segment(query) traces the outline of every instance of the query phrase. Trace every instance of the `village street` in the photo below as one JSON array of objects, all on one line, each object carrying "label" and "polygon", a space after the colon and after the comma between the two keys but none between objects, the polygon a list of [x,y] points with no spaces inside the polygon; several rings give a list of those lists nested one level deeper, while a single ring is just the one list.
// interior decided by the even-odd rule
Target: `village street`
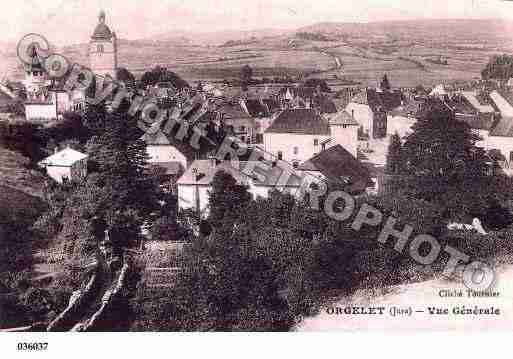
[{"label": "village street", "polygon": [[[419,283],[391,287],[387,294],[372,297],[364,291],[357,292],[353,297],[341,299],[337,302],[323,308],[319,314],[311,318],[305,319],[295,330],[300,331],[385,331],[416,331],[423,330],[436,331],[459,330],[472,331],[509,330],[513,329],[513,266],[509,265],[501,269],[498,274],[497,284],[493,290],[500,293],[498,297],[478,298],[469,298],[465,286],[461,283],[452,283],[441,279],[437,279]],[[339,307],[343,308],[357,306],[368,308],[373,307],[385,307],[384,315],[367,315],[327,314],[327,309]],[[453,314],[453,307],[464,307],[469,309],[494,307],[500,309],[500,315],[493,315]],[[462,289],[463,297],[442,298],[438,293],[442,290],[453,290]],[[410,316],[406,315],[390,316],[390,307],[405,309],[411,307],[413,312]],[[448,308],[449,315],[430,315],[427,307]],[[414,311],[425,311],[418,313]]]}]

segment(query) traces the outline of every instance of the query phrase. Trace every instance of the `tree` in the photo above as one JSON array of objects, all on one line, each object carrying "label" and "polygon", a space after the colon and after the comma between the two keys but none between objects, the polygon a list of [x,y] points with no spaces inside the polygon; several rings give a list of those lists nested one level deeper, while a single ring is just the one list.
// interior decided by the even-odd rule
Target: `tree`
[{"label": "tree", "polygon": [[391,86],[387,76],[387,74],[385,74],[382,79],[381,83],[380,84],[380,88],[385,91],[389,91],[391,88]]},{"label": "tree", "polygon": [[241,80],[243,84],[247,85],[251,81],[253,74],[253,70],[247,63],[246,65],[242,67],[241,74]]},{"label": "tree", "polygon": [[118,238],[120,247],[128,245],[127,241],[140,238],[140,227],[144,224],[151,224],[154,219],[153,213],[160,208],[158,203],[160,192],[156,179],[147,169],[147,161],[146,144],[140,138],[140,133],[135,124],[137,119],[127,114],[116,112],[106,114],[104,132],[92,138],[88,144],[88,151],[91,161],[95,166],[98,175],[95,180],[102,193],[97,215],[104,219],[107,224],[114,232],[113,238]]},{"label": "tree", "polygon": [[121,67],[117,69],[116,74],[116,79],[121,82],[125,84],[126,87],[130,88],[134,88],[135,86],[135,78],[133,74],[125,68]]},{"label": "tree", "polygon": [[481,73],[483,80],[493,79],[497,79],[506,80],[513,77],[513,56],[505,54],[501,55],[493,56],[488,63]]},{"label": "tree", "polygon": [[391,136],[388,150],[386,166],[385,171],[388,174],[399,174],[404,166],[402,155],[402,144],[401,139],[397,132]]},{"label": "tree", "polygon": [[153,86],[160,82],[170,82],[177,90],[190,87],[188,83],[175,73],[163,67],[157,66],[150,71],[144,73],[141,78],[141,85],[145,88],[148,86]]},{"label": "tree", "polygon": [[413,133],[408,136],[403,147],[404,160],[406,164],[406,173],[409,179],[408,191],[416,197],[435,203],[448,210],[450,215],[466,215],[478,213],[487,207],[487,202],[497,193],[497,189],[492,185],[497,178],[489,175],[488,159],[483,149],[476,147],[476,142],[480,139],[478,135],[474,134],[466,123],[456,120],[453,112],[448,109],[441,101],[432,100],[421,114],[419,121],[413,126]]},{"label": "tree", "polygon": [[310,78],[312,79],[309,79],[304,82],[304,86],[308,87],[312,87],[317,88],[322,92],[331,92],[331,90],[326,81],[322,79],[314,78]]},{"label": "tree", "polygon": [[242,210],[247,203],[251,200],[251,196],[247,190],[247,187],[238,184],[234,177],[228,173],[221,170],[216,173],[212,182],[212,189],[209,193],[209,220],[214,227],[219,227],[226,223],[230,227],[238,217],[242,214]]}]

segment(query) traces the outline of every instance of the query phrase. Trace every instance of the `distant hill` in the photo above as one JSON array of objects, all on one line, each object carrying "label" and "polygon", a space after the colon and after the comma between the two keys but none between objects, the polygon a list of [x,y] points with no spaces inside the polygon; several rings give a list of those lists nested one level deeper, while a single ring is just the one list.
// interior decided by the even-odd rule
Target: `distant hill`
[{"label": "distant hill", "polygon": [[[338,55],[346,73],[359,81],[364,77],[369,84],[384,71],[405,70],[418,65],[417,81],[437,82],[454,78],[470,78],[478,76],[491,56],[500,53],[513,53],[513,22],[502,20],[419,20],[352,23],[323,22],[295,29],[260,29],[248,31],[230,30],[198,33],[187,31],[173,30],[142,39],[119,39],[119,66],[125,67],[138,76],[157,65],[165,67],[175,72],[188,81],[222,79],[238,76],[241,67],[249,63],[258,75],[271,77],[287,73],[294,74],[324,71],[333,67],[333,55]],[[0,44],[0,75],[7,74],[18,80],[23,76],[21,65],[16,56],[16,45]],[[69,58],[70,62],[88,65],[88,43],[60,47],[57,51]],[[424,60],[442,55],[448,60],[450,66],[442,71],[431,65],[438,65]],[[334,72],[328,76],[341,75]],[[405,71],[400,77],[407,77]],[[391,61],[398,61],[396,66]]]},{"label": "distant hill", "polygon": [[294,32],[294,30],[274,29],[259,29],[255,30],[230,30],[211,32],[203,32],[173,31],[153,36],[145,40],[159,41],[180,38],[188,39],[191,44],[202,45],[221,45],[230,41],[237,42],[237,41],[244,42],[254,38],[262,38],[279,36],[289,34]]},{"label": "distant hill", "polygon": [[343,23],[329,22],[319,23],[297,29],[298,32],[305,32],[318,33],[327,35],[346,36],[386,35],[394,37],[405,38],[415,38],[436,39],[441,40],[439,36],[448,37],[455,37],[463,39],[498,38],[507,37],[511,38],[510,34],[513,29],[513,21],[500,20],[496,19],[441,19],[425,20],[420,20],[385,21],[381,22],[359,23]]}]

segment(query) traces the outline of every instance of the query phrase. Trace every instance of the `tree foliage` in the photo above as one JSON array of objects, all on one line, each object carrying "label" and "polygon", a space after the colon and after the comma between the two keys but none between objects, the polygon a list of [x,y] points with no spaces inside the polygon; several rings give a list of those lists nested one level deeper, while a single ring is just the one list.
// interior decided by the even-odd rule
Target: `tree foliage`
[{"label": "tree foliage", "polygon": [[141,78],[141,84],[144,88],[148,86],[152,86],[160,82],[169,82],[177,89],[181,89],[190,87],[188,83],[175,73],[161,66],[157,66],[150,71],[144,73]]},{"label": "tree foliage", "polygon": [[327,84],[326,80],[315,78],[309,78],[311,79],[307,79],[304,83],[304,86],[317,88],[322,92],[327,92],[327,93],[331,92],[331,88]]},{"label": "tree foliage", "polygon": [[380,87],[382,90],[389,91],[391,88],[390,82],[389,82],[387,74],[385,74],[382,79],[381,84],[380,82]]},{"label": "tree foliage", "polygon": [[500,174],[492,174],[491,167],[491,161],[482,148],[476,147],[476,142],[481,139],[470,128],[466,123],[456,120],[453,112],[447,109],[442,102],[432,101],[413,128],[413,133],[407,137],[403,147],[404,158],[406,163],[405,174],[408,178],[407,190],[415,197],[435,203],[446,209],[446,216],[453,218],[458,217],[482,215],[483,209],[488,207],[488,203],[494,198],[505,196],[504,179]]},{"label": "tree foliage", "polygon": [[513,75],[513,56],[505,54],[501,55],[497,55],[492,57],[486,66],[481,73],[483,80],[494,79],[505,80],[510,79]]},{"label": "tree foliage", "polygon": [[241,80],[243,85],[245,85],[249,84],[253,76],[253,69],[247,64],[243,66],[241,70]]},{"label": "tree foliage", "polygon": [[245,206],[251,198],[251,195],[247,192],[247,188],[239,183],[228,173],[224,171],[218,171],[215,175],[212,182],[212,189],[209,194],[209,220],[214,227],[220,227],[225,222],[233,223],[239,216],[243,214],[243,210]]},{"label": "tree foliage", "polygon": [[390,144],[388,150],[386,166],[385,171],[388,174],[400,174],[404,166],[403,151],[402,142],[400,136],[396,133],[390,137]]},{"label": "tree foliage", "polygon": [[135,88],[135,78],[133,74],[130,71],[123,67],[119,67],[116,72],[116,80],[121,82],[125,84],[128,88]]}]

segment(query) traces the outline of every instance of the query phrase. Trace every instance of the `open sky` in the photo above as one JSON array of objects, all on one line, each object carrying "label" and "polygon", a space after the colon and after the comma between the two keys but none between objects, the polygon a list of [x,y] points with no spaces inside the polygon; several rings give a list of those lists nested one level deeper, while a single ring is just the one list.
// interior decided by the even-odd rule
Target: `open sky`
[{"label": "open sky", "polygon": [[0,12],[0,29],[3,36],[0,41],[16,41],[28,32],[36,32],[44,35],[52,42],[59,44],[83,42],[88,40],[95,26],[100,9],[107,11],[107,23],[117,32],[118,37],[131,39],[152,37],[152,35],[179,30],[194,32],[209,32],[225,30],[248,30],[265,28],[288,29],[312,24],[318,22],[361,22],[391,20],[439,18],[503,18],[513,20],[513,1],[489,0],[283,0],[75,0],[19,0],[15,2],[3,0],[4,11]]}]

